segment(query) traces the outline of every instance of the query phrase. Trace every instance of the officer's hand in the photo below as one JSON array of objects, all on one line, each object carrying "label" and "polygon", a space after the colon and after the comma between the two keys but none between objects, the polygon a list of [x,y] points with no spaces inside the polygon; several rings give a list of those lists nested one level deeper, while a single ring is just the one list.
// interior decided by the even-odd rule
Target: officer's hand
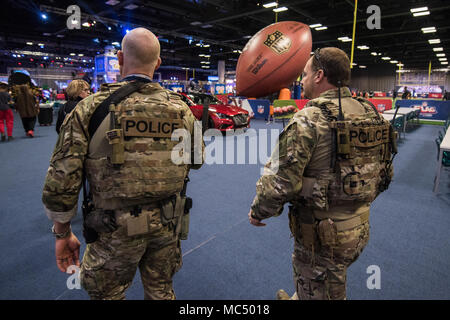
[{"label": "officer's hand", "polygon": [[251,224],[258,227],[265,226],[266,226],[266,224],[261,222],[261,220],[256,219],[251,216],[252,210],[250,210],[248,214],[250,224]]},{"label": "officer's hand", "polygon": [[80,243],[76,236],[72,232],[69,237],[62,239],[56,239],[55,248],[56,262],[59,270],[65,273],[68,267],[72,265],[80,266],[79,256],[80,248]]}]

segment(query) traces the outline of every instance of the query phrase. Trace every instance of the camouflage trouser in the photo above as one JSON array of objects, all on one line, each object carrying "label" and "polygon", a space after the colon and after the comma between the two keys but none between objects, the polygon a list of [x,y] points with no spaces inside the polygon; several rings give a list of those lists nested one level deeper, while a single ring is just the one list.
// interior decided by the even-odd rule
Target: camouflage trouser
[{"label": "camouflage trouser", "polygon": [[297,295],[300,300],[333,300],[346,299],[346,278],[347,268],[357,259],[369,240],[369,222],[352,229],[337,233],[337,241],[336,246],[332,248],[323,246],[318,243],[313,252],[303,246],[301,239],[295,239],[293,258],[294,281],[296,288]]},{"label": "camouflage trouser", "polygon": [[150,211],[144,211],[140,214],[149,214],[148,218],[150,233],[131,237],[127,236],[127,228],[123,218],[118,219],[119,228],[114,233],[101,233],[97,241],[88,245],[84,254],[80,273],[81,283],[92,299],[124,299],[126,290],[131,284],[137,269],[139,267],[144,290],[144,299],[175,299],[175,294],[172,285],[172,276],[181,268],[182,260],[180,241],[174,237],[174,231],[161,225],[160,212],[158,208]]}]

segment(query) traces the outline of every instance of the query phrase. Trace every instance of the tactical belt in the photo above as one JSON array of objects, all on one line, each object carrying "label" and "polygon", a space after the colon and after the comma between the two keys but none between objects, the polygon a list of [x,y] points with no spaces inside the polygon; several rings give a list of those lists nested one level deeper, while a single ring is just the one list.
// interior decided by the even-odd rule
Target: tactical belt
[{"label": "tactical belt", "polygon": [[347,220],[341,221],[333,221],[336,226],[338,232],[352,229],[368,222],[370,213],[368,211],[358,216]]}]

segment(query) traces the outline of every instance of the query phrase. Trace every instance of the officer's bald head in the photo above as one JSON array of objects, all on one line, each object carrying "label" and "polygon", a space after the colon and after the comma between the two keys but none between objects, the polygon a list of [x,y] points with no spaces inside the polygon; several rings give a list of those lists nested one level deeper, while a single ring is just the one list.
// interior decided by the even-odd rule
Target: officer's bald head
[{"label": "officer's bald head", "polygon": [[152,32],[144,28],[137,28],[128,32],[122,40],[122,49],[118,52],[119,62],[122,77],[134,73],[143,73],[153,77],[154,70],[161,64],[160,55],[160,45],[158,40]]}]

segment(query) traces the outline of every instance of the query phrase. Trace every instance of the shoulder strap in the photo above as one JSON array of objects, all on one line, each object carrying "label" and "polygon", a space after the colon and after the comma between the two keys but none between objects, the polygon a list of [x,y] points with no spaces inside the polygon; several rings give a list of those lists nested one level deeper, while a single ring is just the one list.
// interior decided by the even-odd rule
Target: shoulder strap
[{"label": "shoulder strap", "polygon": [[370,101],[366,99],[359,97],[353,97],[353,99],[354,99],[361,103],[361,104],[365,103],[369,104],[377,116],[377,117],[380,121],[382,120],[381,116],[378,111],[374,104]]},{"label": "shoulder strap", "polygon": [[134,92],[138,91],[140,88],[146,84],[146,82],[138,81],[133,81],[118,89],[114,92],[101,103],[94,112],[91,118],[89,123],[88,130],[90,138],[92,138],[98,128],[109,112],[109,106],[112,104],[116,104],[123,100],[126,97]]}]

